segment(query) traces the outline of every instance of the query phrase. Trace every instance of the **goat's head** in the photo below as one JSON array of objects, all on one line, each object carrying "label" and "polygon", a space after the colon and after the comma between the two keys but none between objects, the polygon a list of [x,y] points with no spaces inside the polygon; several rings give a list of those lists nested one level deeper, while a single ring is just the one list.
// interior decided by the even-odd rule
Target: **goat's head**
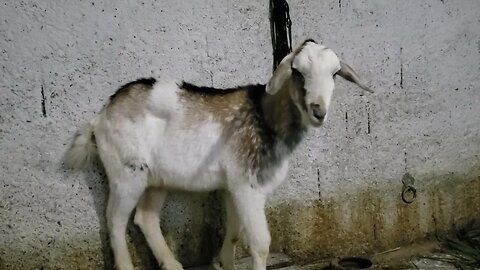
[{"label": "goat's head", "polygon": [[350,66],[340,61],[336,54],[330,49],[311,40],[307,40],[300,46],[282,60],[269,82],[266,89],[267,93],[274,95],[282,89],[288,90],[291,97],[301,113],[305,123],[314,126],[320,126],[326,118],[334,87],[334,77],[338,75],[356,84],[366,91],[373,92],[361,82],[358,76]]}]

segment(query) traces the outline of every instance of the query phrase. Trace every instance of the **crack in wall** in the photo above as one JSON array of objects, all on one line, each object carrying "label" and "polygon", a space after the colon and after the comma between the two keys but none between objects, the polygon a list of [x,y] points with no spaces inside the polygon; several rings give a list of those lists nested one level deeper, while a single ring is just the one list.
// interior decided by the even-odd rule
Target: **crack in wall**
[{"label": "crack in wall", "polygon": [[321,193],[320,178],[320,171],[317,167],[317,181],[318,193],[319,199],[321,202]]},{"label": "crack in wall", "polygon": [[369,103],[368,100],[366,104],[367,118],[367,134],[371,134],[371,126],[370,109]]},{"label": "crack in wall", "polygon": [[370,134],[371,132],[371,123],[370,114],[367,110],[367,134]]},{"label": "crack in wall", "polygon": [[43,117],[47,117],[46,106],[46,99],[44,91],[44,87],[45,86],[41,85],[41,97],[42,95],[41,101],[42,113]]},{"label": "crack in wall", "polygon": [[345,124],[346,137],[348,137],[348,111],[345,111],[345,120],[346,126]]},{"label": "crack in wall", "polygon": [[432,219],[434,226],[434,234],[436,239],[438,239],[439,238],[438,233],[437,220],[435,216],[435,213],[432,213]]},{"label": "crack in wall", "polygon": [[403,49],[404,48],[400,47],[400,88],[403,89],[403,68],[402,53]]}]

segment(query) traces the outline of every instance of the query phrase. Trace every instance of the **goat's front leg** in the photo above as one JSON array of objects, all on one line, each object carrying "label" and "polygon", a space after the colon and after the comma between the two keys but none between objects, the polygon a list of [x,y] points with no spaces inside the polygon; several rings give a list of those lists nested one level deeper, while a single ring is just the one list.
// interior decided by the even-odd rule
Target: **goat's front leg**
[{"label": "goat's front leg", "polygon": [[266,270],[267,259],[269,252],[269,248],[271,239],[265,214],[265,194],[251,186],[249,183],[235,188],[231,193],[232,199],[240,221],[243,226],[250,248],[250,252],[253,258],[253,270]]}]

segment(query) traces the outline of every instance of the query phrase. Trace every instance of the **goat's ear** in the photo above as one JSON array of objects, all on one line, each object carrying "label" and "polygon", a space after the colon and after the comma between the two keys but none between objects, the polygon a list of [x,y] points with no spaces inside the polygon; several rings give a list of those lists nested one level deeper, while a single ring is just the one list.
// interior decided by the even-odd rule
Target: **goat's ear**
[{"label": "goat's ear", "polygon": [[342,77],[347,80],[356,84],[364,90],[373,93],[375,92],[372,90],[363,83],[361,81],[359,77],[353,69],[347,64],[341,61],[340,64],[341,64],[341,68],[336,74]]},{"label": "goat's ear", "polygon": [[280,63],[267,84],[266,88],[266,92],[271,95],[275,95],[283,86],[285,83],[290,77],[292,73],[291,64],[292,66],[292,61],[294,57],[294,53],[292,52],[283,59]]}]

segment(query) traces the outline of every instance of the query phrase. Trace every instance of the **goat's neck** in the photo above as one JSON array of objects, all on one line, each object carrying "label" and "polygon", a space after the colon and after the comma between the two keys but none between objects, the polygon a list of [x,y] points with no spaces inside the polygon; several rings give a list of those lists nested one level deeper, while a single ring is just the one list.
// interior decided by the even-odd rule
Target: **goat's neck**
[{"label": "goat's neck", "polygon": [[306,128],[302,124],[301,114],[297,107],[294,103],[290,95],[289,91],[286,87],[280,90],[277,94],[273,95],[265,94],[262,100],[262,109],[266,123],[271,129],[276,136],[277,143],[282,142],[293,149],[300,141]]}]

